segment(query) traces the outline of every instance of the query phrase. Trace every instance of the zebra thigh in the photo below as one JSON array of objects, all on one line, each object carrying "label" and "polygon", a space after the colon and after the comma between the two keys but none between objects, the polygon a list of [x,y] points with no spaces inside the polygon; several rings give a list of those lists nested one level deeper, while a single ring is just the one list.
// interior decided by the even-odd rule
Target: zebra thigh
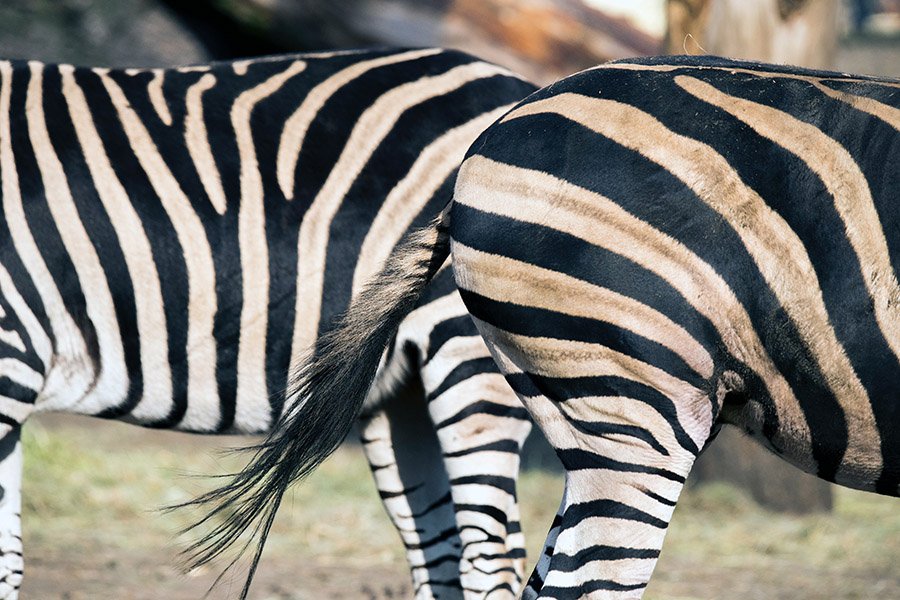
[{"label": "zebra thigh", "polygon": [[646,356],[618,356],[609,348],[599,344],[517,334],[481,321],[479,326],[508,379],[555,449],[566,470],[565,495],[542,557],[523,597],[529,598],[640,598],[653,570],[676,503],[691,466],[710,435],[711,405],[705,395],[666,376],[659,365],[638,366]]},{"label": "zebra thigh", "polygon": [[[472,197],[458,193],[453,215],[453,259],[461,294],[506,378],[555,449],[567,472],[564,499],[542,556],[524,594],[525,598],[640,598],[654,568],[673,509],[694,460],[713,433],[718,407],[714,361],[702,346],[662,314],[601,286],[603,264],[589,264],[583,280],[545,267],[554,257],[542,244],[554,242],[552,233],[519,238],[528,242],[483,240],[470,235],[476,219],[485,230],[515,232],[516,225],[483,212],[476,213],[463,204]],[[635,277],[636,273],[617,273],[619,278]],[[642,324],[641,334],[634,333],[636,323]]]}]

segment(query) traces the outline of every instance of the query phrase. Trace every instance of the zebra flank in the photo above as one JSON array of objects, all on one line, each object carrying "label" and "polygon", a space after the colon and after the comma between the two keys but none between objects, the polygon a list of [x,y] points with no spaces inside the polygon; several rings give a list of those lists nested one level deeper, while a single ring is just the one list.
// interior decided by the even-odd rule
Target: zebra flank
[{"label": "zebra flank", "polygon": [[[387,264],[391,278],[408,265],[392,260],[397,248],[417,239],[413,232],[433,221],[448,203],[459,165],[473,139],[535,88],[511,72],[459,52],[427,48],[288,55],[167,69],[107,69],[0,60],[0,428],[0,598],[15,599],[23,571],[18,499],[21,465],[19,426],[34,411],[62,411],[124,420],[144,426],[208,433],[266,433],[292,415],[301,421],[286,438],[280,424],[262,448],[288,447],[310,453],[308,464],[279,478],[276,497],[337,447],[362,411],[364,446],[388,513],[402,533],[418,598],[455,597],[491,589],[517,594],[525,566],[515,495],[519,448],[531,426],[525,412],[487,355],[446,268],[421,297],[418,280],[400,318],[379,324],[379,335],[368,341],[375,385],[354,387],[353,402],[340,406],[306,403],[291,375],[307,356],[330,352],[330,332],[343,318],[371,325],[372,306],[354,314],[354,299]],[[394,436],[395,396],[417,378],[425,384],[416,421],[403,421],[435,438],[418,470],[407,470],[405,438]],[[442,259],[419,275],[430,282]],[[274,510],[277,500],[256,506]],[[429,471],[443,478],[431,485]],[[395,344],[381,363],[383,349]]]},{"label": "zebra flank", "polygon": [[[399,120],[457,93],[461,101],[498,77],[516,80],[500,69],[459,54],[431,49],[317,57],[294,57],[212,65],[203,70],[112,70],[3,62],[4,196],[9,237],[21,264],[13,266],[37,285],[28,299],[48,309],[41,317],[43,331],[58,342],[55,364],[70,371],[60,376],[49,367],[45,376],[53,385],[38,386],[40,408],[127,417],[139,423],[198,431],[266,431],[281,408],[289,360],[314,343],[320,331],[350,303],[351,290],[326,285],[326,255],[352,256],[362,240],[344,239],[340,227],[347,218],[379,215],[378,204],[360,199],[378,171],[399,153],[433,152],[432,171],[420,166],[414,180],[404,180],[395,162],[396,194],[404,196],[403,221],[394,228],[389,215],[376,233],[381,250],[365,254],[356,285],[377,270],[407,230],[436,214],[444,200],[438,190],[454,173],[452,151],[462,148],[508,106],[461,107],[440,126],[462,131],[450,145],[429,127],[398,127]],[[331,169],[312,151],[341,137],[345,144]],[[370,107],[352,107],[354,91],[363,84],[382,88]],[[293,322],[291,343],[272,333]],[[85,397],[66,389],[74,380],[89,391]],[[404,191],[424,182],[430,195]],[[327,114],[358,110],[359,119]]]}]

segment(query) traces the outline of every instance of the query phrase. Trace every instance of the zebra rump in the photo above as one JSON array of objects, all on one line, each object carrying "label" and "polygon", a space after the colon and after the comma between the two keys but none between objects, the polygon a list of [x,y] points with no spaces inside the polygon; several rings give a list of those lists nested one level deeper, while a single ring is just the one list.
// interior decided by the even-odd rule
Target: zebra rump
[{"label": "zebra rump", "polygon": [[[393,265],[412,261],[419,268],[378,278],[358,300],[363,305],[376,298],[383,303],[365,322],[345,320],[334,332],[327,356],[314,356],[301,373],[302,402],[344,401],[341,389],[362,390],[381,354],[362,345],[368,333],[397,320],[427,280],[427,263],[446,254],[445,227],[449,227],[454,272],[464,300],[500,368],[568,469],[565,496],[524,598],[640,598],[650,578],[679,495],[695,459],[725,423],[739,426],[796,466],[844,485],[895,496],[900,492],[900,290],[896,275],[900,260],[900,82],[705,57],[663,57],[613,63],[577,74],[531,95],[479,137],[460,170],[448,218],[422,234],[433,244],[398,250]],[[313,465],[317,451],[284,443],[269,447],[225,497],[245,524],[258,517],[257,497],[276,498],[284,488],[266,485],[266,477],[289,478]],[[320,388],[303,385],[304,377],[341,371],[345,381]]]}]

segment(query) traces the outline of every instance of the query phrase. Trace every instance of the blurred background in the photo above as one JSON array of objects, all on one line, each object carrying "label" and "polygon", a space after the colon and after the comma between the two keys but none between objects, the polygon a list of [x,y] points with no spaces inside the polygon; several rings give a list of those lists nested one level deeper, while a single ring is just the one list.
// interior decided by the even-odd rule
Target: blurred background
[{"label": "blurred background", "polygon": [[[900,0],[191,0],[1,0],[0,5],[0,58],[22,58],[100,66],[167,66],[282,52],[383,45],[456,47],[514,69],[542,85],[609,59],[662,53],[713,54],[900,78]],[[161,505],[185,500],[211,484],[183,473],[219,473],[239,467],[241,458],[216,456],[215,449],[245,443],[246,439],[193,436],[52,414],[26,424],[26,481],[22,497],[27,573],[22,599],[193,599],[202,597],[214,574],[210,571],[181,576],[176,567],[177,531],[191,515],[154,512]],[[900,598],[900,505],[897,501],[835,487],[790,469],[734,432],[725,431],[698,464],[675,516],[647,599],[740,599]],[[411,593],[401,545],[381,507],[360,451],[351,442],[291,496],[277,522],[253,595],[257,599],[354,598],[408,598]],[[526,449],[520,495],[531,557],[536,556],[559,501],[562,482],[556,457],[537,434]]]}]

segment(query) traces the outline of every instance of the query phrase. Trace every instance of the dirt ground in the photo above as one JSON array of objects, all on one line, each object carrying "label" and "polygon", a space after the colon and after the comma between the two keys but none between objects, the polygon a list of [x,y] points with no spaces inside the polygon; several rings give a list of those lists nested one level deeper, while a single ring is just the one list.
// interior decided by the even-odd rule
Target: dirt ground
[{"label": "dirt ground", "polygon": [[[99,499],[109,500],[110,511],[105,515],[88,501],[82,518],[28,510],[31,463],[26,449],[25,511],[23,516],[25,532],[26,575],[21,594],[22,600],[160,600],[195,600],[204,597],[217,572],[209,567],[185,576],[177,566],[176,525],[155,510],[173,498],[158,497],[154,485],[148,485],[143,497],[133,498],[122,487],[129,483],[107,487],[116,496]],[[306,600],[329,598],[389,599],[411,597],[411,588],[403,560],[385,561],[383,554],[372,558],[375,567],[356,564],[340,564],[331,547],[324,556],[274,552],[266,556],[257,576],[251,597],[257,600]],[[91,444],[90,454],[95,456],[107,453],[147,471],[147,479],[178,486],[182,479],[160,456],[213,457],[221,448],[247,443],[250,438],[190,435],[174,432],[148,430],[119,423],[62,415],[42,415],[28,423],[27,427],[74,445]],[[106,488],[107,478],[116,476],[116,461],[109,470],[88,469],[88,473],[71,472],[72,482],[60,481],[60,495],[68,494],[68,487],[90,482]],[[222,584],[211,593],[209,598],[234,598],[240,586],[238,581]],[[377,514],[381,511],[371,480],[360,482]],[[133,502],[133,512],[119,505]],[[198,472],[191,462],[185,469]],[[365,562],[365,555],[355,557]]]},{"label": "dirt ground", "polygon": [[[22,600],[195,600],[203,597],[221,565],[184,576],[178,569],[176,532],[192,515],[165,515],[155,510],[165,503],[182,501],[196,491],[196,483],[179,476],[178,470],[209,473],[220,472],[209,457],[224,446],[248,441],[244,438],[207,437],[146,430],[122,424],[67,416],[47,415],[28,423],[24,507],[26,574]],[[711,600],[723,598],[746,600],[900,599],[900,501],[856,492],[838,496],[835,513],[799,518],[765,512],[730,490],[711,493],[687,492],[676,514],[658,567],[646,596],[647,600]],[[411,590],[400,545],[381,508],[358,448],[347,448],[326,463],[295,495],[285,521],[280,515],[250,597],[256,600],[380,599],[411,598]],[[533,557],[560,499],[558,477],[529,471],[520,484],[525,532]],[[234,598],[239,588],[238,578],[215,589],[208,598]]]}]

